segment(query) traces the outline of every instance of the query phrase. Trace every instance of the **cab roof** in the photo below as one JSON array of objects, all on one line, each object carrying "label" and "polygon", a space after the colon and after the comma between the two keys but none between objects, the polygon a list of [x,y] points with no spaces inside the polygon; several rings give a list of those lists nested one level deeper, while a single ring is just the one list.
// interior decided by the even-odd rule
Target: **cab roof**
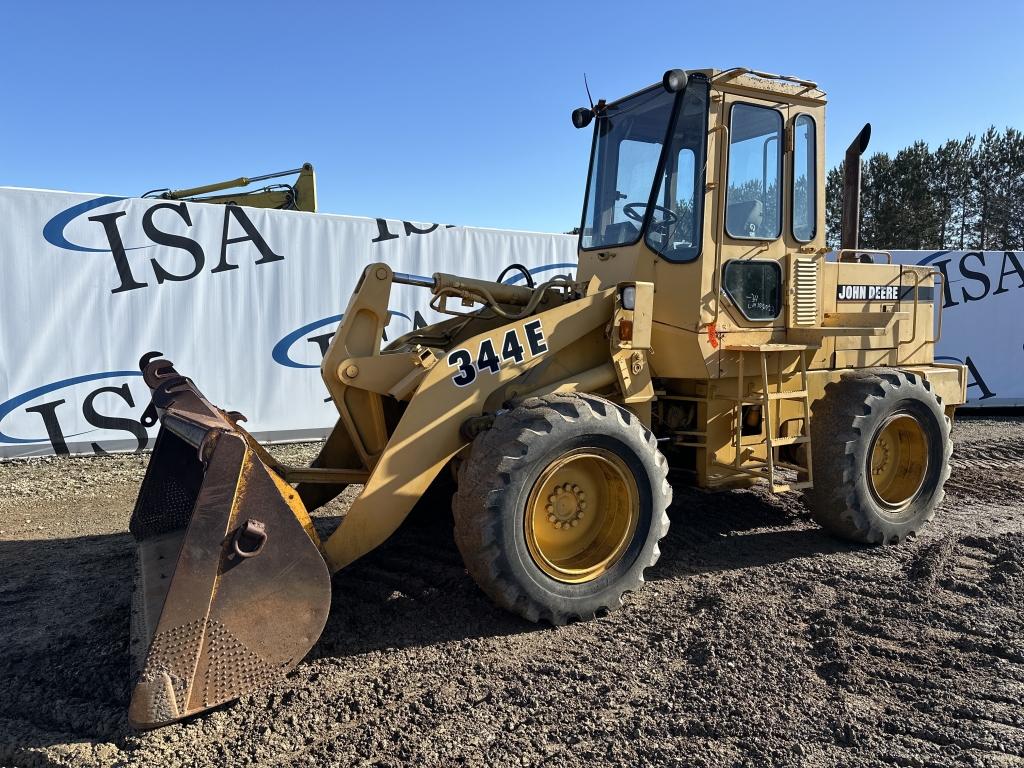
[{"label": "cab roof", "polygon": [[[723,70],[711,68],[686,70],[690,73],[701,73],[709,78],[712,88],[720,91],[764,97],[774,97],[788,102],[823,105],[827,102],[826,93],[818,87],[816,82],[790,75],[782,75],[741,67],[735,67]],[[661,86],[661,83],[656,83],[608,103],[614,104],[632,96]]]}]

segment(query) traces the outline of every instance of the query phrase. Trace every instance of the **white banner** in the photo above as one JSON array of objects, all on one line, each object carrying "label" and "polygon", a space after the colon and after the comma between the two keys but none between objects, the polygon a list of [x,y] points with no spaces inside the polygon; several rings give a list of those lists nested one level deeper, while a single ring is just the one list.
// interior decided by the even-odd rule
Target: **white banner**
[{"label": "white banner", "polygon": [[[491,279],[512,262],[522,263],[541,280],[555,274],[576,272],[576,237],[326,215],[0,187],[0,457],[140,450],[150,437],[139,421],[150,397],[137,366],[141,354],[158,349],[216,405],[248,416],[247,428],[266,441],[324,436],[337,417],[320,377],[319,361],[365,265],[385,261],[396,271],[425,276],[441,271]],[[396,284],[392,293],[389,339],[439,318],[428,309],[428,290]],[[518,283],[525,278],[513,272],[506,279]]]},{"label": "white banner", "polygon": [[[215,404],[247,415],[247,427],[263,440],[286,440],[324,436],[337,418],[319,375],[319,361],[365,265],[382,260],[398,271],[427,276],[439,271],[493,279],[509,263],[524,263],[539,279],[576,270],[576,237],[339,216],[20,189],[0,189],[0,457],[140,450],[151,438],[139,421],[150,397],[136,365],[142,353],[158,349]],[[938,358],[968,365],[971,405],[1024,404],[1024,328],[1020,300],[1024,295],[1024,254],[997,252],[894,252],[897,262],[932,265],[947,277],[941,298],[944,314]],[[396,284],[392,294],[390,339],[438,317],[427,308],[428,291]]]},{"label": "white banner", "polygon": [[936,312],[942,308],[941,336],[936,351],[936,359],[941,362],[958,362],[968,366],[968,405],[981,407],[1024,405],[1024,265],[1024,252],[982,251],[893,251],[894,260],[900,263],[931,266],[941,273],[944,279],[938,280],[934,296]]}]

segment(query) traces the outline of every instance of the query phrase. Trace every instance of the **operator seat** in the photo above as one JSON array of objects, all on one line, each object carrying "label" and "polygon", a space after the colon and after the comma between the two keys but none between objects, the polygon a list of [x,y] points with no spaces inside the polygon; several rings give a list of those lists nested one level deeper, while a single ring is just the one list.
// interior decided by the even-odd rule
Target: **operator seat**
[{"label": "operator seat", "polygon": [[607,243],[620,244],[630,243],[635,241],[639,233],[639,229],[632,221],[623,221],[610,224],[604,229],[603,241]]},{"label": "operator seat", "polygon": [[759,200],[753,199],[729,204],[727,210],[727,231],[734,236],[745,237],[756,237],[763,222],[763,203]]}]

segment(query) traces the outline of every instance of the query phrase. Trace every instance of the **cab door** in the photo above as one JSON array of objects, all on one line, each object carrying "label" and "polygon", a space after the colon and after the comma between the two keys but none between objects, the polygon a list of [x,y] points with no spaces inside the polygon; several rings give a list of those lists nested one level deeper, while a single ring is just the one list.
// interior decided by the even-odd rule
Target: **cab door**
[{"label": "cab door", "polygon": [[724,213],[717,236],[722,240],[718,278],[721,289],[718,300],[721,304],[716,325],[719,333],[745,335],[742,343],[765,343],[785,328],[784,301],[784,280],[787,246],[785,234],[789,199],[786,187],[786,140],[790,107],[785,103],[768,101],[743,95],[725,93],[720,104],[719,124],[728,127],[722,134],[729,138],[724,144]]}]

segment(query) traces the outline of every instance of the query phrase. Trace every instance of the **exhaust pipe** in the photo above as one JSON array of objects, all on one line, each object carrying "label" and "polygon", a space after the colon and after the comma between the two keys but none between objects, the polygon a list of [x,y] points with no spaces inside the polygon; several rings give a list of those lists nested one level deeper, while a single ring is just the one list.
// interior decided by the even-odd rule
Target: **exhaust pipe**
[{"label": "exhaust pipe", "polygon": [[[855,138],[846,151],[844,163],[844,183],[841,231],[841,250],[856,250],[859,246],[861,171],[861,157],[868,145],[871,133],[871,126],[868,122]],[[843,260],[855,260],[855,254],[847,254]]]}]

